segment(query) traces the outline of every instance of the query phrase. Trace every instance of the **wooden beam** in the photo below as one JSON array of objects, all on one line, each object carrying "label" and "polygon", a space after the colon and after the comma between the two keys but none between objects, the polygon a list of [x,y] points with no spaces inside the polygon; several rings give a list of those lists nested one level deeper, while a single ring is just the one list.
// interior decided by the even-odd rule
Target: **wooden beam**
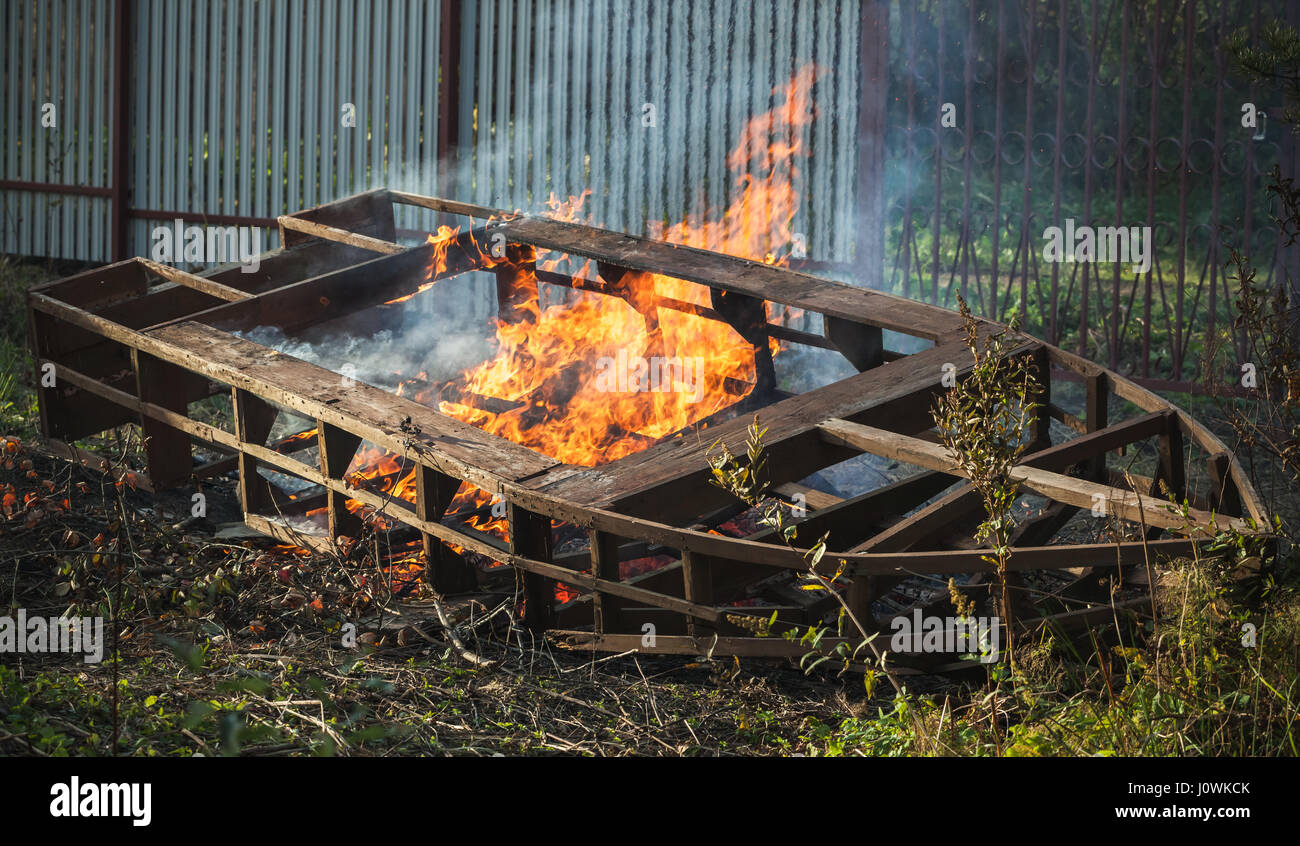
[{"label": "wooden beam", "polygon": [[206,277],[195,275],[179,269],[138,257],[136,261],[150,272],[183,286],[199,291],[210,296],[230,302],[236,302],[247,299],[251,296],[248,292],[231,287]]},{"label": "wooden beam", "polygon": [[[707,557],[684,549],[681,557],[685,587],[685,598],[691,602],[704,605],[712,605],[714,601],[713,569]],[[697,636],[714,633],[715,629],[709,622],[691,618],[688,622],[688,633]]]},{"label": "wooden beam", "polygon": [[505,228],[509,240],[599,260],[627,268],[684,279],[724,291],[732,291],[781,304],[856,321],[931,340],[950,339],[962,330],[961,317],[954,312],[892,295],[835,282],[764,263],[591,227],[542,218],[524,217],[510,221]]},{"label": "wooden beam", "polygon": [[[434,589],[445,595],[471,590],[478,584],[474,567],[460,555],[427,532],[421,532],[426,561],[425,578]],[[437,522],[441,520],[462,485],[460,480],[422,465],[416,465],[417,494],[415,512],[422,521]]]},{"label": "wooden beam", "polygon": [[838,317],[828,316],[824,318],[825,336],[842,355],[860,372],[874,368],[884,363],[883,333],[880,327],[849,321]]},{"label": "wooden beam", "polygon": [[[1108,427],[1108,399],[1109,395],[1107,375],[1104,371],[1086,375],[1086,411],[1085,424],[1088,434]],[[1105,453],[1099,453],[1088,462],[1086,477],[1103,483],[1106,479]]]},{"label": "wooden beam", "polygon": [[[361,438],[345,430],[320,420],[316,420],[321,473],[331,479],[342,480],[361,442]],[[330,537],[336,539],[344,536],[354,539],[359,537],[363,524],[361,518],[347,509],[346,504],[348,497],[340,491],[330,490],[327,504]]]},{"label": "wooden beam", "polygon": [[289,230],[383,254],[395,254],[407,250],[402,245],[328,225],[298,218],[288,215],[281,215],[277,219],[281,231]]},{"label": "wooden beam", "polygon": [[[1146,524],[1174,530],[1208,531],[1215,521],[1209,513],[1193,510],[1189,514],[1193,527],[1187,527],[1182,516],[1171,512],[1152,498],[1024,465],[1011,469],[1011,479],[1022,483],[1026,488],[1058,501],[1090,509],[1099,495],[1120,518],[1138,522],[1144,518]],[[841,420],[831,420],[818,425],[822,435],[832,443],[856,448],[930,469],[962,475],[955,459],[944,447],[916,438]],[[1229,521],[1227,525],[1245,531],[1250,531],[1241,520]]]},{"label": "wooden beam", "polygon": [[[190,479],[193,474],[193,458],[188,434],[183,430],[143,414],[140,421],[144,437],[150,477],[158,489],[170,487]],[[186,413],[186,372],[175,365],[138,351],[133,351],[138,395],[141,401],[162,406],[179,415]]]},{"label": "wooden beam", "polygon": [[278,411],[262,398],[245,390],[232,387],[232,404],[235,423],[235,434],[240,446],[238,465],[240,481],[239,486],[241,505],[246,515],[263,511],[270,503],[269,489],[257,471],[258,461],[247,448],[249,444],[259,446],[266,442]]},{"label": "wooden beam", "polygon": [[1231,474],[1231,456],[1224,451],[1211,455],[1208,461],[1208,472],[1210,483],[1209,501],[1211,510],[1232,516],[1241,516],[1241,500]]},{"label": "wooden beam", "polygon": [[[593,530],[589,534],[590,542],[591,575],[603,580],[612,581],[620,581],[619,563],[619,538],[606,532]],[[596,633],[614,633],[620,631],[624,624],[622,617],[624,603],[617,597],[598,590],[593,593],[593,622]]]},{"label": "wooden beam", "polygon": [[[530,512],[511,503],[508,507],[510,553],[515,556],[537,560],[548,564],[552,557],[552,522],[550,518]],[[552,627],[554,599],[554,580],[535,570],[530,570],[523,575],[525,603],[524,622],[536,632]]]}]

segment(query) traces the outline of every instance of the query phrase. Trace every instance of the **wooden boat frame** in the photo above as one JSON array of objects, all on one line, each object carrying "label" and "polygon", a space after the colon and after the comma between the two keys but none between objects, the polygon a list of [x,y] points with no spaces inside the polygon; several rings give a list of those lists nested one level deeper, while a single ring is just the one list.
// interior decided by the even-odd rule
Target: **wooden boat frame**
[{"label": "wooden boat frame", "polygon": [[[673,438],[601,467],[569,466],[389,392],[270,349],[233,333],[275,325],[290,333],[413,294],[430,277],[434,246],[397,244],[393,204],[415,205],[480,225],[455,236],[439,279],[485,268],[480,243],[503,236],[512,262],[494,267],[500,303],[517,295],[519,263],[530,262],[540,282],[625,297],[617,282],[629,269],[676,277],[708,287],[711,307],[660,298],[655,304],[730,323],[754,349],[762,382],[768,338],[840,352],[859,372],[843,380],[761,406],[774,494],[809,503],[800,529],[810,538],[831,531],[833,557],[848,573],[847,603],[865,620],[884,589],[905,575],[990,572],[985,549],[935,547],[952,525],[980,507],[968,483],[942,495],[961,475],[934,436],[930,412],[948,364],[961,376],[972,367],[960,316],[945,309],[815,277],[790,269],[589,227],[397,191],[375,190],[278,219],[282,244],[250,274],[230,265],[197,275],[137,257],[40,286],[28,294],[36,366],[57,378],[39,391],[42,433],[60,449],[79,457],[73,441],[127,423],[141,424],[148,463],[147,487],[167,488],[235,469],[247,525],[287,542],[328,547],[358,528],[344,501],[356,498],[421,534],[428,582],[442,593],[471,590],[479,577],[462,550],[509,564],[521,575],[527,624],[574,649],[793,657],[809,648],[787,638],[754,636],[743,618],[778,616],[777,630],[816,623],[836,600],[775,585],[762,606],[738,604],[777,574],[807,569],[804,556],[769,537],[735,538],[709,531],[739,508],[709,480],[708,447],[719,438],[734,449],[743,444],[748,414],[718,423],[702,438]],[[1029,357],[1045,390],[1031,448],[1016,472],[1024,487],[1052,503],[1018,529],[1010,570],[1071,570],[1077,585],[1157,555],[1186,555],[1223,527],[1247,532],[1268,524],[1265,510],[1235,457],[1208,429],[1159,396],[1079,356],[1026,337],[1010,354]],[[922,467],[917,476],[841,501],[798,484],[811,474],[865,451]],[[411,504],[349,485],[343,475],[363,439],[396,454],[416,467],[417,499]],[[321,486],[331,535],[304,537],[276,518],[295,505],[258,473],[259,464]],[[1143,524],[1148,540],[1101,544],[1047,543],[1072,515],[1102,500],[1111,515]],[[508,542],[445,520],[448,504],[464,482],[502,499],[508,511]],[[295,444],[267,442],[279,408],[315,420],[319,462],[294,459]],[[1105,458],[1147,438],[1158,442],[1159,470],[1132,490]],[[599,277],[577,279],[535,268],[537,249],[595,260]],[[233,432],[189,415],[191,403],[226,391],[232,399]],[[822,315],[821,335],[767,321],[765,301]],[[1051,401],[1051,384],[1065,378],[1086,385],[1085,410],[1076,416]],[[619,562],[649,551],[673,555],[673,565],[639,576],[620,579]],[[551,529],[560,521],[589,533],[589,550],[557,556]],[[1110,604],[1083,605],[1040,618],[1081,625],[1114,617]],[[923,338],[934,346],[907,356],[885,349],[884,330]],[[1197,449],[1204,454],[1208,492],[1188,491],[1186,463]],[[1154,493],[1161,483],[1192,505],[1183,513]],[[196,442],[225,456],[196,468],[192,448]],[[553,601],[556,580],[583,593],[559,607]],[[1052,444],[1053,418],[1078,435]],[[1137,412],[1122,420],[1110,411],[1124,402]],[[818,648],[832,649],[841,639],[828,636]]]}]

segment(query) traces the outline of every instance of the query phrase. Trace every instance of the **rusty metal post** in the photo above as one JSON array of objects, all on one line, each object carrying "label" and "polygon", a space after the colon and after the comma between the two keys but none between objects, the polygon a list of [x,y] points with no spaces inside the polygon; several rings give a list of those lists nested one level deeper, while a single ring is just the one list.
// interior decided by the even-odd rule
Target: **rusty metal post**
[{"label": "rusty metal post", "polygon": [[888,88],[889,4],[881,0],[865,0],[861,6],[858,61],[859,77],[856,218],[856,251],[857,278],[864,287],[878,289],[883,287],[884,230],[884,186],[883,182],[885,117]]},{"label": "rusty metal post", "polygon": [[110,251],[114,262],[126,259],[128,252],[127,181],[129,173],[129,67],[126,53],[130,6],[129,0],[116,0],[114,12],[114,32],[112,137],[111,224]]}]

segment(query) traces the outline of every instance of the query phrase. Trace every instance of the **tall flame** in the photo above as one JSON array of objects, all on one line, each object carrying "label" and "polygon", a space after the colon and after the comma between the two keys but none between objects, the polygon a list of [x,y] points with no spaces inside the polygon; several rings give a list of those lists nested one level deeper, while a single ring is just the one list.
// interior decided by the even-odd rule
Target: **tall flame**
[{"label": "tall flame", "polygon": [[[506,302],[494,324],[496,355],[460,375],[455,397],[416,380],[403,385],[402,392],[451,416],[565,462],[589,466],[616,460],[700,421],[744,398],[756,386],[756,349],[727,323],[697,313],[711,307],[707,287],[653,273],[628,272],[615,279],[592,274],[590,262],[579,269],[563,302],[542,306],[536,268],[559,270],[562,259],[534,255],[531,248],[492,251],[476,244],[482,265],[508,278],[517,297]],[[749,120],[726,162],[733,175],[734,200],[721,212],[652,229],[651,235],[674,243],[705,248],[773,264],[787,264],[796,240],[792,227],[800,207],[799,164],[807,154],[804,137],[816,114],[811,93],[823,70],[809,64],[776,90],[780,105]],[[411,502],[415,497],[414,470],[403,471],[396,456],[377,450],[360,450],[349,469],[349,479]],[[460,230],[442,225],[428,240],[434,248],[427,279],[416,292],[392,301],[399,303],[433,286],[446,269],[448,249]],[[550,218],[592,223],[582,211],[590,190],[564,201],[550,200]],[[466,511],[486,504],[486,494],[476,491],[460,494],[451,511]],[[499,532],[501,520],[478,519],[478,527]]]}]

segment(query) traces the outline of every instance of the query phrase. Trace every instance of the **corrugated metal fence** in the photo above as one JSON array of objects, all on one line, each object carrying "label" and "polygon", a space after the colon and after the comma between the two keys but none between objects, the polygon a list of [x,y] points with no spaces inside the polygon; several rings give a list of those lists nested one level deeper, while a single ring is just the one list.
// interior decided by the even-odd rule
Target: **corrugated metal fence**
[{"label": "corrugated metal fence", "polygon": [[[511,1],[465,7],[462,98],[478,105],[474,123],[460,125],[460,184],[475,201],[510,208],[542,208],[552,195],[561,199],[593,189],[585,208],[597,223],[620,231],[641,232],[658,224],[705,219],[738,202],[747,180],[768,177],[759,158],[746,162],[743,177],[727,161],[751,118],[776,109],[778,130],[792,132],[810,155],[799,160],[794,182],[799,207],[789,228],[805,237],[807,255],[828,261],[849,262],[853,250],[857,140],[859,3],[781,0],[666,3],[649,0],[537,4]],[[825,71],[809,91],[816,116],[806,127],[781,126],[786,89],[799,71],[811,65]]]},{"label": "corrugated metal fence", "polygon": [[[273,226],[275,216],[380,185],[427,191],[436,183],[441,4],[410,1],[196,0],[179,4],[165,0],[5,0],[4,122],[5,146],[3,252],[103,261],[121,253],[148,254],[151,228],[177,217],[193,222]],[[113,209],[123,205],[124,243],[115,251]],[[422,213],[411,208],[399,225],[420,226]],[[114,122],[118,96],[124,96],[121,127]],[[114,43],[118,22],[124,24],[122,45]],[[115,202],[118,167],[124,192]],[[34,181],[33,190],[13,190]]]},{"label": "corrugated metal fence", "polygon": [[[1272,106],[1269,93],[1231,79],[1221,45],[1226,33],[1277,18],[1296,19],[1297,0],[626,0],[436,0],[191,0],[4,0],[0,252],[96,260],[149,250],[151,228],[176,216],[218,224],[271,225],[276,215],[384,185],[530,211],[591,188],[584,214],[610,228],[654,234],[660,224],[702,219],[735,202],[747,180],[763,180],[772,165],[762,154],[727,162],[753,117],[783,105],[782,87],[807,65],[824,69],[809,92],[817,118],[781,136],[809,153],[791,174],[799,204],[790,229],[801,235],[810,265],[822,272],[949,304],[960,289],[986,314],[1002,317],[1021,300],[1032,331],[1162,386],[1190,386],[1199,338],[1228,320],[1224,238],[1289,262],[1260,202],[1267,169],[1275,162],[1294,173],[1295,146],[1278,122],[1254,130],[1239,126],[1243,101]],[[1069,217],[1082,224],[1153,226],[1156,264],[1144,275],[1116,266],[1042,262],[1043,228]],[[428,231],[429,213],[404,208],[398,227]],[[955,124],[943,124],[944,103],[955,106]]]},{"label": "corrugated metal fence", "polygon": [[[638,233],[735,200],[737,173],[726,171],[726,156],[750,118],[780,104],[776,90],[809,61],[833,70],[813,93],[821,115],[808,130],[809,165],[796,176],[806,203],[792,227],[805,236],[808,256],[848,262],[853,228],[834,224],[852,217],[856,152],[858,4],[803,0],[715,0],[695,3],[607,2],[600,0],[488,0],[478,3],[389,0],[191,0],[5,0],[4,105],[1,251],[103,261],[119,252],[147,254],[152,228],[176,217],[222,225],[271,225],[275,216],[379,185],[532,210],[546,209],[546,200],[597,189],[585,211],[598,223]],[[429,213],[404,207],[398,227],[428,228]],[[115,251],[113,212],[120,205],[124,243]],[[122,55],[115,55],[118,15],[123,16]],[[459,162],[441,181],[439,160]],[[115,138],[128,138],[118,161]],[[460,64],[460,75],[439,69]]]}]

